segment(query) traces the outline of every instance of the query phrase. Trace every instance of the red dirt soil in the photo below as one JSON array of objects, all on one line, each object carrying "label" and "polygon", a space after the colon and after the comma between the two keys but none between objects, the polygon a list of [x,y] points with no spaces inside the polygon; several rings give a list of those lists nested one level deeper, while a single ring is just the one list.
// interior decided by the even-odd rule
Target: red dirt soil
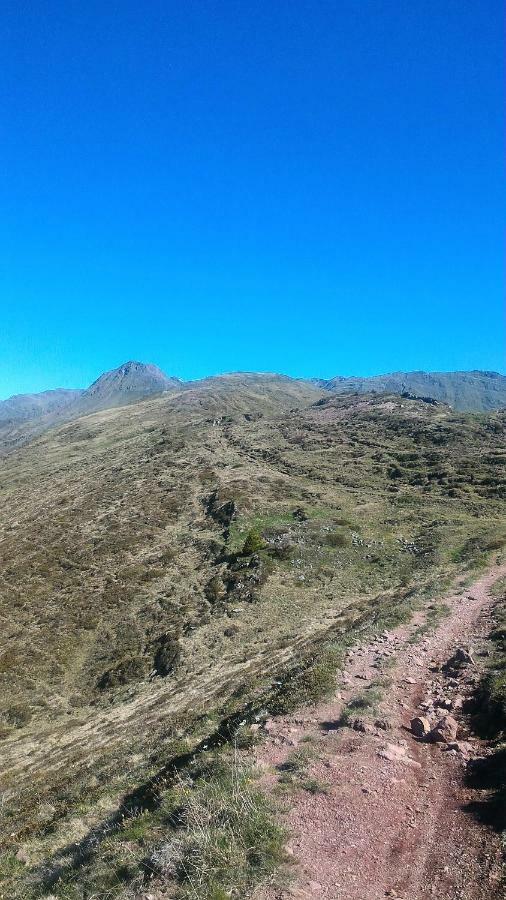
[{"label": "red dirt soil", "polygon": [[[459,752],[416,740],[410,732],[410,718],[424,713],[419,704],[447,690],[444,675],[434,670],[448,659],[458,646],[479,645],[490,629],[491,584],[506,572],[506,567],[496,568],[459,594],[444,598],[451,613],[415,644],[408,641],[424,617],[418,613],[409,625],[403,625],[349,652],[335,697],[329,702],[267,723],[268,737],[257,749],[257,764],[265,771],[260,782],[268,793],[276,789],[281,767],[296,748],[315,748],[306,770],[307,776],[323,784],[324,791],[313,794],[299,787],[287,792],[284,820],[290,835],[288,850],[295,860],[288,887],[270,887],[255,895],[264,900],[283,900],[287,898],[321,898],[327,900],[376,900],[388,896],[406,900],[498,900],[505,896],[500,885],[502,856],[500,836],[473,817],[465,807],[478,793],[464,784],[466,758],[479,756],[486,750],[476,736],[464,743]],[[371,721],[382,719],[388,724],[388,731],[374,724],[363,733],[337,725],[344,706],[380,674],[389,655],[395,660],[395,666],[383,669],[392,684],[383,689],[384,697]],[[471,691],[472,678],[464,678],[452,689],[462,695]]]}]

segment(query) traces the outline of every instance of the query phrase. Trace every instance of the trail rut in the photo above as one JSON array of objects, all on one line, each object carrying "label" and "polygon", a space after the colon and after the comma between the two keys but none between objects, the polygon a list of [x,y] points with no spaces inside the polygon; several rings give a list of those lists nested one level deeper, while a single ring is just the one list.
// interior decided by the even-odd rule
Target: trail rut
[{"label": "trail rut", "polygon": [[[441,745],[416,741],[409,728],[412,716],[423,714],[422,704],[429,704],[446,693],[450,697],[471,691],[477,675],[469,670],[456,687],[441,672],[441,666],[458,646],[469,644],[479,646],[490,628],[491,584],[506,572],[506,567],[497,567],[462,592],[443,598],[450,612],[431,632],[419,634],[425,617],[419,612],[409,624],[400,626],[349,652],[335,697],[330,702],[267,723],[268,738],[257,750],[257,761],[264,771],[262,782],[266,791],[274,791],[287,758],[301,748],[311,748],[306,774],[322,788],[314,793],[298,788],[288,794],[285,822],[290,835],[288,851],[294,859],[289,887],[269,888],[260,895],[263,900],[283,900],[287,898],[321,898],[325,900],[375,900],[387,896],[412,900],[494,900],[504,896],[500,883],[502,855],[499,836],[474,818],[466,809],[477,793],[465,786],[465,759],[487,751],[473,735],[456,750],[442,752]],[[382,673],[390,680],[376,714],[363,721],[365,732],[338,724],[344,707]]]}]

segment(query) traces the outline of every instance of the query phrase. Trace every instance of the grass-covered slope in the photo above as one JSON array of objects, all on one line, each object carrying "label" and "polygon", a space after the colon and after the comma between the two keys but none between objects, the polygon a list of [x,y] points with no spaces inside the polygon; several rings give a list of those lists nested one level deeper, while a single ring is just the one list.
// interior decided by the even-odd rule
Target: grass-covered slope
[{"label": "grass-covered slope", "polygon": [[[390,397],[334,397],[298,382],[253,377],[240,383],[233,378],[212,380],[200,391],[185,390],[143,403],[87,416],[44,435],[0,462],[0,697],[3,866],[9,896],[38,896],[46,871],[67,873],[76,853],[69,843],[89,840],[130,795],[130,806],[150,804],[150,779],[213,732],[221,719],[280,690],[278,682],[328,636],[383,616],[387,621],[421,597],[441,593],[454,575],[483,564],[503,547],[505,413],[468,417],[413,400]],[[51,892],[63,897],[94,896],[93,892],[65,893],[53,877]],[[328,674],[314,663],[315,691]],[[139,860],[156,832],[135,845]]]}]

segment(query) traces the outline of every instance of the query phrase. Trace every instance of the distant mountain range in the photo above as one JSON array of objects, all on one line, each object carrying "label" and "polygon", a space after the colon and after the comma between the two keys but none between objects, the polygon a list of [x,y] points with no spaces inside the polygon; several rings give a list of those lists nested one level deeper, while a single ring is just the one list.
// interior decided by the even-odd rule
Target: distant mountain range
[{"label": "distant mountain range", "polygon": [[8,422],[23,422],[59,411],[72,404],[85,392],[81,390],[63,389],[56,389],[30,394],[15,395],[0,403],[0,420],[2,424]]},{"label": "distant mountain range", "polygon": [[339,393],[377,393],[381,392],[396,393],[408,393],[415,396],[429,397],[437,401],[446,403],[457,411],[486,411],[506,407],[506,376],[493,372],[475,370],[437,373],[419,371],[411,372],[398,372],[365,378],[337,376],[330,380],[316,382],[324,389]]},{"label": "distant mountain range", "polygon": [[448,404],[456,410],[482,412],[506,407],[506,376],[497,373],[477,371],[440,373],[400,372],[366,378],[337,376],[329,380],[317,379],[300,380],[272,373],[236,373],[211,377],[197,381],[185,382],[165,374],[155,365],[130,361],[102,375],[85,390],[56,390],[14,396],[0,403],[0,442],[4,448],[14,447],[55,425],[95,412],[127,405],[168,392],[181,394],[181,404],[187,407],[197,407],[209,402],[215,388],[225,389],[234,407],[234,392],[246,391],[251,395],[262,396],[269,407],[306,406],[326,393],[395,393],[432,399]]}]

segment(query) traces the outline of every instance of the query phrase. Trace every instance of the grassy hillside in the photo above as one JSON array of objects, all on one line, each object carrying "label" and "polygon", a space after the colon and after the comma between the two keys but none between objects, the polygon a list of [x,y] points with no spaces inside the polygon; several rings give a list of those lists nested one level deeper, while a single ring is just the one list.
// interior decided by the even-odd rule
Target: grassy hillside
[{"label": "grassy hillside", "polygon": [[231,413],[243,401],[235,397],[245,389],[263,405],[261,409],[277,412],[282,404],[291,398],[295,405],[315,399],[318,391],[330,391],[334,393],[396,393],[435,399],[461,411],[487,411],[506,408],[506,377],[497,373],[476,371],[443,373],[401,372],[367,378],[337,376],[330,380],[299,380],[271,373],[237,373],[215,376],[192,382],[183,382],[167,375],[154,365],[130,361],[115,369],[102,375],[85,390],[59,390],[12,397],[0,403],[0,456],[5,456],[49,429],[92,413],[123,406],[166,393],[187,393],[181,408],[201,406],[208,409],[214,389],[219,395],[218,405],[227,397]]},{"label": "grassy hillside", "polygon": [[[279,696],[284,680],[330,636],[338,639],[355,627],[394,620],[422,599],[440,594],[453,578],[503,552],[505,413],[465,416],[441,407],[393,396],[336,397],[286,378],[229,376],[145,402],[84,417],[45,434],[0,462],[0,609],[2,642],[0,674],[2,865],[6,896],[97,897],[97,875],[76,893],[68,885],[81,877],[74,844],[90,841],[130,794],[135,807],[151,806],[149,784],[176,758],[213,734],[222,718]],[[159,824],[129,842],[136,874],[148,844],[160,840]],[[101,841],[97,838],[85,864],[92,866]],[[120,880],[107,896],[120,896],[126,885]]]}]

